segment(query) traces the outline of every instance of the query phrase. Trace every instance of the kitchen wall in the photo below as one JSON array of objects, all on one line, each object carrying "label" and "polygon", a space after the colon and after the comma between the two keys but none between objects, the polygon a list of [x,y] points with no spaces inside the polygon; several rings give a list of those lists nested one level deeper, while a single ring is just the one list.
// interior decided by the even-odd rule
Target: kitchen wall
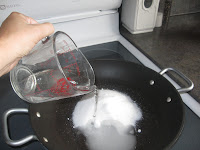
[{"label": "kitchen wall", "polygon": [[187,15],[192,15],[196,13],[200,13],[200,0],[160,0],[159,11],[162,12],[163,12],[163,24],[162,28],[165,29],[169,28],[168,27],[168,23],[170,19],[170,17],[176,16]]},{"label": "kitchen wall", "polygon": [[170,14],[171,16],[178,15],[187,14],[200,12],[200,0],[172,0],[171,12]]},{"label": "kitchen wall", "polygon": [[163,12],[164,8],[166,4],[170,4],[171,5],[170,8],[170,16],[179,15],[187,14],[196,13],[200,12],[200,0],[160,0],[159,11],[162,12]]}]

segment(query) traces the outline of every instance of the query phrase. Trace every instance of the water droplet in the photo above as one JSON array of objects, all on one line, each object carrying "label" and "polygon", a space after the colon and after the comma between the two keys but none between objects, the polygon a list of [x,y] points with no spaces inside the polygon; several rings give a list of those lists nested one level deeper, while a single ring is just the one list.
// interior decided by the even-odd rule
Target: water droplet
[{"label": "water droplet", "polygon": [[128,133],[133,134],[134,134],[134,130],[132,130]]}]

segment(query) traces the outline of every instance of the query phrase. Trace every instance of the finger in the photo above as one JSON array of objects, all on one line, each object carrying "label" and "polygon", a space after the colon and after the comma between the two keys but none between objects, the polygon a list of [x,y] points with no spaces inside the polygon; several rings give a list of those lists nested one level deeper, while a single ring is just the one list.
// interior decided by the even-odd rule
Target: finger
[{"label": "finger", "polygon": [[17,12],[12,12],[10,15],[10,16],[19,17],[23,18],[27,24],[38,24],[38,22],[32,18],[21,13]]},{"label": "finger", "polygon": [[19,16],[23,18],[24,20],[25,18],[25,22],[28,24],[38,24],[38,22],[32,18],[23,14],[15,12],[14,13],[14,14]]},{"label": "finger", "polygon": [[30,17],[25,18],[27,19],[27,23],[30,24],[38,24],[38,22],[32,18]]},{"label": "finger", "polygon": [[0,77],[5,74],[12,70],[17,64],[20,59],[19,58],[10,63],[6,65],[4,65],[6,66],[1,69],[0,70]]},{"label": "finger", "polygon": [[37,40],[40,40],[47,36],[48,36],[54,33],[54,26],[50,23],[45,23],[41,24],[33,24],[34,28],[38,28],[36,29],[40,31],[38,33],[38,37],[39,39]]}]

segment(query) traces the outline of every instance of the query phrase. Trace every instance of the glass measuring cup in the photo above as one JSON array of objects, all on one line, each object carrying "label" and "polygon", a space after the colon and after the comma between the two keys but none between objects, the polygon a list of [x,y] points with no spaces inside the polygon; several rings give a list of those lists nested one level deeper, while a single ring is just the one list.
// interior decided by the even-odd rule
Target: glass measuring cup
[{"label": "glass measuring cup", "polygon": [[10,78],[11,84],[14,90],[18,96],[22,99],[31,103],[36,103],[49,101],[54,100],[81,95],[91,92],[95,89],[95,84],[94,86],[95,78],[94,72],[88,61],[69,36],[63,32],[59,31],[50,37],[47,37],[45,41],[40,41],[31,51],[29,54],[21,59],[18,64],[10,73]]}]

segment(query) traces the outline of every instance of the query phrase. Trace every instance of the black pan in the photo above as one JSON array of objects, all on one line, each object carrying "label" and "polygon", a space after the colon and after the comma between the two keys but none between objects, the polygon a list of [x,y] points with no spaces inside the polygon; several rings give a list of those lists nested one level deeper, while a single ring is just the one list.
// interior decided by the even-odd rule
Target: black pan
[{"label": "black pan", "polygon": [[[142,110],[143,118],[137,123],[137,128],[142,130],[142,133],[135,132],[137,141],[136,149],[145,150],[160,150],[169,148],[177,139],[183,127],[183,104],[180,95],[170,82],[161,75],[150,69],[133,63],[113,60],[97,60],[90,63],[94,69],[96,77],[96,84],[98,88],[114,89],[127,94],[135,101]],[[85,142],[85,137],[73,128],[73,123],[68,121],[67,118],[72,118],[72,113],[77,103],[81,99],[81,95],[79,97],[56,101],[38,104],[31,104],[29,112],[30,112],[32,126],[39,140],[50,150],[82,150],[87,149]],[[41,113],[39,118],[37,112]]]},{"label": "black pan", "polygon": [[[135,149],[140,150],[156,150],[169,149],[177,140],[183,128],[183,120],[184,113],[182,100],[179,94],[172,84],[164,77],[158,73],[146,67],[134,63],[114,60],[96,60],[91,62],[90,62],[94,70],[96,77],[96,82],[97,88],[113,89],[129,95],[137,104],[142,110],[143,117],[137,124],[135,130],[135,134],[137,142]],[[77,103],[83,96],[36,104],[30,104],[29,113],[32,126],[39,141],[49,150],[87,150],[86,139],[79,131],[73,128],[72,114]],[[139,128],[143,132],[137,132]]]}]

